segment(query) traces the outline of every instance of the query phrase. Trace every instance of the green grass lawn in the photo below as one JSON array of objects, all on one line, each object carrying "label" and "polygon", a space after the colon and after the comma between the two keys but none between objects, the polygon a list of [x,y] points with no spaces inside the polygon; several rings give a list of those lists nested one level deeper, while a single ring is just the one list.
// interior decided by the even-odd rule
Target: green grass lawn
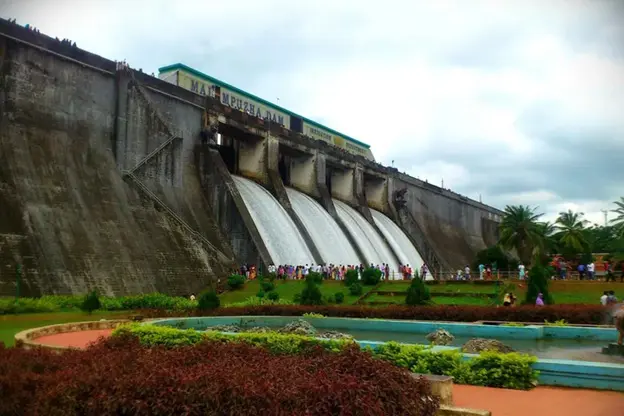
[{"label": "green grass lawn", "polygon": [[14,336],[19,332],[27,329],[62,323],[97,320],[104,319],[122,319],[132,314],[129,310],[119,312],[95,312],[91,315],[83,312],[61,312],[9,315],[0,315],[0,342],[4,342],[5,346],[12,346],[14,343]]},{"label": "green grass lawn", "polygon": [[[222,305],[226,306],[233,303],[244,302],[247,298],[256,296],[260,288],[260,283],[257,280],[246,283],[243,288],[227,292],[220,296]],[[301,280],[293,280],[279,281],[275,280],[276,291],[282,299],[293,301],[296,294],[300,293],[304,289],[305,281]],[[332,281],[324,281],[320,287],[321,291],[323,295],[334,295],[341,291],[345,296],[344,304],[353,304],[360,296],[350,295],[348,289],[342,282]],[[371,290],[372,286],[363,286],[364,292],[365,293]]]}]

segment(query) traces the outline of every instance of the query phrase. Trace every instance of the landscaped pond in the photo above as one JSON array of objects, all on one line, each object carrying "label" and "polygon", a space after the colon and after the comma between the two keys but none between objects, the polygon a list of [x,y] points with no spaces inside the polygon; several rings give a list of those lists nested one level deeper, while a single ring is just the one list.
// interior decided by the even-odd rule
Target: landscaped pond
[{"label": "landscaped pond", "polygon": [[[430,333],[440,329],[447,331],[455,337],[448,345],[452,347],[461,347],[471,339],[480,338],[499,340],[517,352],[527,353],[543,358],[618,363],[624,364],[624,359],[617,357],[603,355],[600,350],[610,342],[615,342],[616,330],[608,328],[585,328],[561,326],[497,326],[476,324],[421,321],[408,321],[338,318],[305,318],[318,332],[317,336],[334,332],[347,334],[359,341],[387,342],[394,341],[410,344],[430,344],[426,337]],[[273,329],[278,329],[293,322],[297,317],[259,316],[255,317],[211,317],[168,319],[159,320],[151,323],[159,325],[205,330],[213,326],[234,325],[245,328],[254,327],[267,327]]]}]

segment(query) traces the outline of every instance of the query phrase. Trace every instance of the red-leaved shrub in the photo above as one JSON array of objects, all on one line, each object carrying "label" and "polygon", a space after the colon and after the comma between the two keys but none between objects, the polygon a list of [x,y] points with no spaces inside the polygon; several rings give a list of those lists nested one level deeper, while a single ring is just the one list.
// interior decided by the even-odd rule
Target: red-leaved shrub
[{"label": "red-leaved shrub", "polygon": [[400,305],[384,307],[352,306],[315,306],[293,305],[264,305],[262,306],[234,307],[221,308],[207,313],[196,311],[187,311],[145,310],[138,312],[145,317],[190,316],[202,315],[207,316],[271,315],[280,316],[300,316],[306,313],[316,313],[331,317],[370,318],[391,319],[426,320],[465,322],[488,321],[533,322],[541,323],[546,320],[553,322],[562,319],[572,324],[603,324],[608,309],[600,305],[556,305],[541,307],[537,307],[530,305],[514,307],[464,306],[404,306]]},{"label": "red-leaved shrub", "polygon": [[0,415],[269,415],[410,415],[433,416],[438,408],[438,400],[432,397],[429,382],[412,378],[408,372],[353,348],[340,353],[329,353],[318,350],[299,356],[274,356],[264,350],[243,344],[206,342],[196,346],[171,349],[142,347],[134,339],[112,338],[83,351],[72,351],[60,354],[41,350],[0,349]]}]

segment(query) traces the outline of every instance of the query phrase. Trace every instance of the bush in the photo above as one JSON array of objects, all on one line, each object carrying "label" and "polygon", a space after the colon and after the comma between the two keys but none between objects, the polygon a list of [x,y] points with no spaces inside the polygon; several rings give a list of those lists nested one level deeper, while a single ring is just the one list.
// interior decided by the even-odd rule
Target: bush
[{"label": "bush", "polygon": [[[245,301],[233,303],[228,305],[228,308],[237,308],[254,306],[269,305],[291,305],[295,304],[292,301],[284,299],[279,299],[275,301],[268,299],[268,296],[264,298],[259,298],[255,296],[246,299]],[[268,293],[278,293],[274,291]]]},{"label": "bush", "polygon": [[[48,300],[28,298],[11,299],[4,299],[0,298],[0,314],[9,314],[32,313],[53,312],[60,311],[61,308],[55,303]],[[80,305],[84,299],[82,296],[78,305]]]},{"label": "bush", "polygon": [[354,296],[361,296],[363,292],[363,288],[361,284],[360,283],[356,283],[349,286],[349,293]]},{"label": "bush", "polygon": [[362,282],[364,285],[373,286],[378,284],[381,280],[381,271],[375,268],[367,268],[362,271]]},{"label": "bush", "polygon": [[411,282],[406,295],[405,303],[410,306],[425,305],[429,303],[431,298],[430,293],[428,287],[424,283],[419,277],[414,277]]},{"label": "bush", "polygon": [[280,298],[279,294],[275,291],[268,292],[267,299],[274,302],[279,300]]},{"label": "bush", "polygon": [[323,280],[323,276],[319,273],[315,272],[309,272],[309,273],[306,277],[306,281],[308,282],[312,282],[317,285],[318,285],[322,284]]},{"label": "bush", "polygon": [[274,290],[275,288],[275,284],[269,281],[262,281],[260,285],[262,290],[265,292],[270,292]]},{"label": "bush", "polygon": [[339,292],[334,295],[335,299],[335,303],[338,304],[342,304],[344,301],[345,295],[341,292]]},{"label": "bush", "polygon": [[261,299],[263,299],[265,296],[265,292],[261,289],[257,292],[256,297],[257,297]]},{"label": "bush", "polygon": [[206,291],[200,294],[198,301],[198,309],[201,311],[206,311],[213,310],[219,308],[220,304],[220,300],[216,292],[212,291]]},{"label": "bush", "polygon": [[[454,377],[456,382],[463,384],[519,389],[529,389],[535,385],[538,374],[530,366],[536,361],[535,357],[516,353],[506,354],[486,352],[465,361],[459,351],[434,352],[431,348],[419,345],[409,345],[389,342],[379,346],[376,350],[366,349],[376,358],[387,361],[396,366],[406,368],[415,373],[447,375]],[[112,333],[116,337],[136,337],[144,345],[148,347],[164,346],[169,348],[182,346],[196,345],[204,341],[226,341],[236,343],[243,343],[264,348],[275,355],[309,354],[317,348],[333,352],[341,352],[355,344],[350,340],[323,340],[306,336],[272,333],[253,333],[225,334],[218,332],[204,332],[151,325],[130,324],[119,327]]]},{"label": "bush", "polygon": [[359,278],[357,270],[352,269],[348,269],[345,274],[344,281],[345,286],[349,287],[354,284],[359,282]]},{"label": "bush", "polygon": [[192,347],[169,348],[159,347],[148,349],[129,337],[115,337],[84,351],[71,351],[61,354],[43,350],[0,349],[0,384],[3,388],[0,409],[1,415],[146,415],[201,415],[296,414],[323,415],[338,414],[341,408],[358,415],[411,415],[434,416],[438,408],[438,401],[424,398],[431,395],[430,386],[425,380],[412,378],[406,371],[374,358],[354,348],[349,348],[337,354],[318,350],[306,355],[275,356],[268,351],[241,343],[205,342]]},{"label": "bush", "polygon": [[553,300],[548,291],[548,286],[551,276],[547,268],[539,264],[535,264],[529,271],[529,278],[525,301],[526,304],[535,305],[536,300],[539,293],[543,293],[544,304],[554,304]]},{"label": "bush", "polygon": [[301,293],[296,295],[296,302],[302,305],[320,305],[323,303],[323,299],[322,294],[319,288],[314,279],[307,279],[306,284],[304,288]]},{"label": "bush", "polygon": [[[297,305],[255,305],[248,306],[220,308],[209,313],[208,316],[248,316],[252,315],[263,316],[271,315],[280,316],[301,316],[305,313],[318,313],[330,317],[368,318],[376,319],[452,321],[459,322],[492,321],[522,322],[542,323],[546,321],[553,322],[564,319],[570,324],[592,324],[601,325],[609,309],[600,305],[550,305],[540,308],[536,308],[531,305],[524,305],[512,308],[454,305],[433,305],[414,307],[402,305],[395,305],[383,307],[375,307],[355,305],[345,305],[337,306],[325,305],[319,306]],[[141,315],[147,318],[207,315],[196,310],[188,311],[140,310]]]},{"label": "bush", "polygon": [[246,277],[242,275],[235,274],[228,276],[227,283],[228,287],[232,290],[235,290],[240,288],[243,287],[246,281]]},{"label": "bush", "polygon": [[447,375],[454,377],[454,381],[461,384],[518,389],[529,389],[535,386],[537,382],[538,373],[532,369],[532,364],[538,360],[534,357],[516,353],[504,354],[500,353],[486,352],[474,357],[464,360],[461,353],[456,351],[433,352],[430,348],[417,345],[407,345],[394,342],[389,342],[378,347],[373,353],[375,357],[388,361],[395,365],[407,368],[416,373]]},{"label": "bush", "polygon": [[80,308],[81,310],[90,314],[95,310],[100,309],[101,305],[98,295],[96,291],[93,291],[86,295],[82,303]]}]

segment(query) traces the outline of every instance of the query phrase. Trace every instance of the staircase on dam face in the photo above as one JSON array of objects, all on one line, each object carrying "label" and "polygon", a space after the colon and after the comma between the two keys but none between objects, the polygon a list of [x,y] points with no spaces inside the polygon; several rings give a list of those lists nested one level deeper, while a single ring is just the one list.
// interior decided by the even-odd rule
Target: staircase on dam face
[{"label": "staircase on dam face", "polygon": [[137,186],[139,190],[147,196],[157,205],[162,209],[172,218],[177,222],[191,235],[199,240],[216,255],[217,255],[220,261],[226,264],[234,263],[232,262],[234,261],[219,250],[203,236],[195,230],[170,208],[161,200],[144,184],[137,178],[132,171],[124,171],[123,174],[124,178],[131,179],[133,183]]},{"label": "staircase on dam face", "polygon": [[169,138],[162,143],[142,159],[133,167],[129,170],[125,170],[122,172],[124,179],[130,179],[144,195],[149,198],[179,224],[186,231],[191,235],[203,243],[211,252],[217,256],[218,260],[225,264],[235,266],[235,261],[217,248],[207,239],[193,228],[176,213],[141,181],[135,174],[138,170],[159,154],[165,149],[177,140],[182,140],[183,136],[181,132],[171,126],[151,103],[145,90],[136,79],[133,72],[131,72],[132,78],[131,85],[137,90],[145,105],[150,108],[156,118],[170,135]]}]

